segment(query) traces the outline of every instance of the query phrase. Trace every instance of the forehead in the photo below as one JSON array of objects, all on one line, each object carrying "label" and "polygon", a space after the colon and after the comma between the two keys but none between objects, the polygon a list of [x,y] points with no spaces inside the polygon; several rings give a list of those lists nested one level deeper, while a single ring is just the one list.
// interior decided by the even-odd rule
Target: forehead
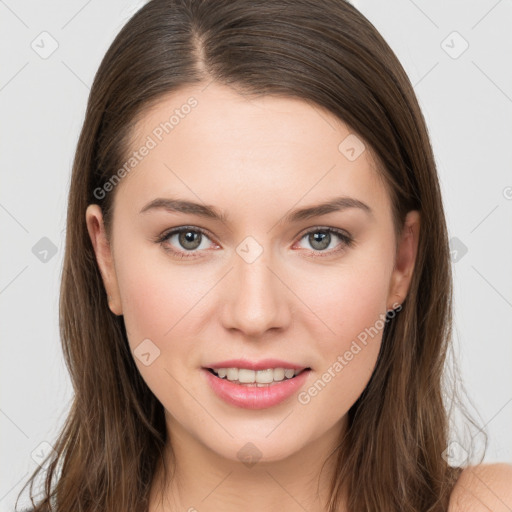
[{"label": "forehead", "polygon": [[136,164],[120,184],[118,190],[131,204],[139,206],[166,191],[180,193],[187,198],[203,199],[210,204],[216,204],[215,197],[247,199],[253,202],[281,198],[289,208],[303,197],[306,204],[344,193],[385,208],[390,206],[369,148],[348,126],[330,112],[315,104],[298,98],[271,95],[256,97],[242,95],[230,87],[212,83],[208,86],[188,87],[169,94],[154,104],[140,116],[132,136],[130,151],[139,153]]}]

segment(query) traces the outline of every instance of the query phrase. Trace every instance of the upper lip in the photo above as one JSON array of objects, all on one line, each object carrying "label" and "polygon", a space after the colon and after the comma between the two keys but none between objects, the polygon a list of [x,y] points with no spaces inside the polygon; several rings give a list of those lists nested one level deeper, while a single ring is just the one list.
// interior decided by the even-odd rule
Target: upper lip
[{"label": "upper lip", "polygon": [[208,364],[203,367],[208,369],[231,368],[238,368],[256,370],[263,370],[271,368],[279,368],[299,370],[303,370],[309,368],[309,367],[303,365],[292,363],[277,359],[270,358],[257,361],[252,361],[245,359],[232,359]]}]

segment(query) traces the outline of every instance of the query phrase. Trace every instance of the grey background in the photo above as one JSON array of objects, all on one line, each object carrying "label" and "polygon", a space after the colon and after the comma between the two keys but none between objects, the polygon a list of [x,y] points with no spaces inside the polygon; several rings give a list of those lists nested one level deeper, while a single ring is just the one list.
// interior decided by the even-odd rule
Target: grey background
[{"label": "grey background", "polygon": [[[83,0],[45,2],[0,0],[0,33],[3,62],[0,69],[1,149],[0,225],[2,230],[0,277],[1,337],[0,382],[0,511],[13,511],[14,499],[42,454],[49,450],[70,404],[72,390],[61,352],[58,329],[58,295],[65,234],[66,204],[72,161],[93,76],[112,39],[142,2]],[[478,414],[478,425],[490,434],[486,462],[512,461],[512,136],[512,2],[505,0],[460,1],[362,0],[354,3],[380,31],[401,60],[415,88],[427,122],[438,166],[453,252],[455,304],[454,347],[467,391]],[[48,56],[53,44],[59,46]]]}]

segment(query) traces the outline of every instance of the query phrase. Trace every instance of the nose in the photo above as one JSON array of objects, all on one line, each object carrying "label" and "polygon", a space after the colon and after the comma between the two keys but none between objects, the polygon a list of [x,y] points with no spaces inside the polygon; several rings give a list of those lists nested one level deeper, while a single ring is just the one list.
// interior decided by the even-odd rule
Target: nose
[{"label": "nose", "polygon": [[289,302],[293,296],[275,264],[267,256],[265,251],[254,261],[248,262],[238,255],[234,255],[234,267],[227,277],[225,299],[222,311],[221,318],[224,328],[239,331],[247,337],[256,338],[264,336],[268,330],[283,330],[288,326],[291,319],[291,308]]}]

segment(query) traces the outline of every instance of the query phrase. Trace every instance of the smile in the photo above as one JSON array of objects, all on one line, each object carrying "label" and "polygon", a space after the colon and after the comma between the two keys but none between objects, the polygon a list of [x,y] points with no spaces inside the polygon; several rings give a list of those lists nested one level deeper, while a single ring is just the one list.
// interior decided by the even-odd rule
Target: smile
[{"label": "smile", "polygon": [[218,377],[239,384],[255,384],[260,387],[273,383],[293,378],[304,370],[284,368],[271,368],[263,370],[254,370],[243,368],[220,368],[216,369],[210,368],[209,370]]},{"label": "smile", "polygon": [[[283,376],[282,380],[273,380],[276,372],[278,379],[284,369],[280,368],[256,371],[252,370],[233,368],[226,369],[226,376],[220,377],[212,368],[202,368],[201,370],[211,390],[227,404],[246,409],[262,409],[278,405],[299,391],[304,385],[311,372],[309,368],[301,370],[291,370],[294,374],[290,377]],[[256,382],[256,376],[260,371],[264,376],[269,382]],[[269,381],[270,373],[272,371],[272,381]],[[247,380],[250,382],[240,382],[240,377],[242,381]]]}]

